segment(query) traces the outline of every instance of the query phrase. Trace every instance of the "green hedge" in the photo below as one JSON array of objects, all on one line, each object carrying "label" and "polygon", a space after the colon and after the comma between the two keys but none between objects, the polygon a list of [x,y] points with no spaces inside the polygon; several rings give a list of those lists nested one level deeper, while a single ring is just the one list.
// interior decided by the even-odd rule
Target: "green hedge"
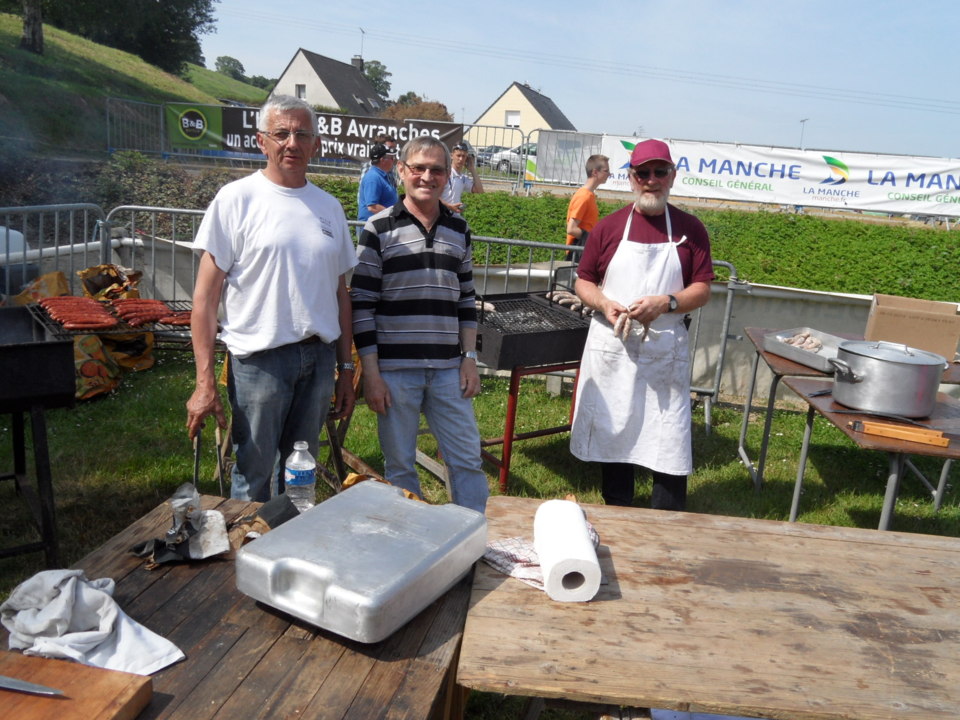
[{"label": "green hedge", "polygon": [[[713,258],[733,263],[740,278],[753,283],[789,286],[822,291],[864,294],[880,293],[954,302],[960,301],[960,233],[934,228],[860,221],[856,219],[834,219],[793,213],[690,209],[704,222],[711,236]],[[563,243],[568,196],[545,194],[530,197],[494,192],[467,196],[465,214],[475,235],[520,239],[541,242]],[[343,204],[352,203],[347,215],[355,211],[356,183],[346,183],[351,187]],[[600,201],[601,216],[623,205]],[[318,183],[330,189],[325,178]]]}]

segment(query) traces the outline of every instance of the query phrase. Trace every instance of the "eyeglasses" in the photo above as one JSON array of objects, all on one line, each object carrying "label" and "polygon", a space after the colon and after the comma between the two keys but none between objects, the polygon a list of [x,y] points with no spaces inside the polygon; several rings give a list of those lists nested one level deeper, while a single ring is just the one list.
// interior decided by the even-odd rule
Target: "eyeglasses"
[{"label": "eyeglasses", "polygon": [[467,144],[463,143],[457,143],[453,148],[454,151],[468,151],[469,153],[470,148]]},{"label": "eyeglasses", "polygon": [[310,142],[317,136],[313,133],[304,131],[296,131],[292,132],[287,130],[269,131],[260,130],[259,132],[265,136],[269,137],[279,144],[283,144],[293,135],[295,142],[300,143]]},{"label": "eyeglasses", "polygon": [[447,168],[441,166],[411,165],[403,163],[405,167],[409,170],[411,174],[418,177],[424,175],[428,170],[434,175],[447,175]]},{"label": "eyeglasses", "polygon": [[651,172],[657,179],[662,179],[668,176],[673,169],[672,167],[659,167],[652,169],[645,169],[633,168],[632,171],[635,177],[639,180],[646,180],[650,178]]}]

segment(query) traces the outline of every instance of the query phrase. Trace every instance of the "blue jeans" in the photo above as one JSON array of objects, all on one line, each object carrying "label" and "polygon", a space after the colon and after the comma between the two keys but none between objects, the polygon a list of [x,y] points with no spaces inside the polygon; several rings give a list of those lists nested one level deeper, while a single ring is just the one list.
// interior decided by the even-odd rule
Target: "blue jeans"
[{"label": "blue jeans", "polygon": [[392,402],[385,415],[378,416],[378,434],[385,462],[386,480],[394,485],[421,495],[419,479],[415,463],[420,413],[424,414],[450,475],[452,502],[483,513],[489,493],[487,477],[482,468],[479,434],[471,400],[463,398],[459,378],[459,369],[412,369],[384,371],[382,376],[389,389]]},{"label": "blue jeans", "polygon": [[232,475],[231,498],[264,502],[271,498],[274,478],[277,474],[277,492],[283,492],[283,474],[274,472],[292,451],[294,442],[301,440],[307,441],[311,455],[317,456],[321,426],[328,413],[334,390],[335,343],[324,343],[318,339],[283,346],[241,358],[231,356],[228,388],[232,411],[232,438],[236,460]]}]

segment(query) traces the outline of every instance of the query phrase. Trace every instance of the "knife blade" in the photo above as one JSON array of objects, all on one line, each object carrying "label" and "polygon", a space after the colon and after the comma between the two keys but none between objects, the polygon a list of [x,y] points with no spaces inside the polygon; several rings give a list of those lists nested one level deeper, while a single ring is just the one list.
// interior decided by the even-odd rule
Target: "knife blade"
[{"label": "knife blade", "polygon": [[64,693],[60,690],[37,684],[4,675],[0,675],[0,689],[5,689],[34,694],[54,696],[62,696]]}]

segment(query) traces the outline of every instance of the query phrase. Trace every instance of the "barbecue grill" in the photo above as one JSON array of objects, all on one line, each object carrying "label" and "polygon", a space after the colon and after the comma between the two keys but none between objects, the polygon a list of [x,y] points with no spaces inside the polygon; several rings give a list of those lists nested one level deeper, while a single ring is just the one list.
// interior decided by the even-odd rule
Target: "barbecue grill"
[{"label": "barbecue grill", "polygon": [[582,354],[590,321],[579,313],[548,299],[545,293],[512,293],[500,295],[484,296],[478,318],[477,350],[479,359],[488,366],[497,369],[510,369],[520,366],[538,366],[579,360]]},{"label": "barbecue grill", "polygon": [[[24,307],[0,307],[0,385],[0,413],[11,414],[14,467],[13,472],[0,474],[0,480],[12,479],[29,507],[43,540],[12,547],[0,548],[0,557],[44,550],[47,564],[52,567],[59,565],[52,485],[48,453],[44,409],[73,406],[75,391],[75,377],[73,343],[70,338],[58,338],[44,332],[43,327],[34,322],[31,311]],[[36,491],[27,481],[24,412],[30,413],[37,481]]]}]

